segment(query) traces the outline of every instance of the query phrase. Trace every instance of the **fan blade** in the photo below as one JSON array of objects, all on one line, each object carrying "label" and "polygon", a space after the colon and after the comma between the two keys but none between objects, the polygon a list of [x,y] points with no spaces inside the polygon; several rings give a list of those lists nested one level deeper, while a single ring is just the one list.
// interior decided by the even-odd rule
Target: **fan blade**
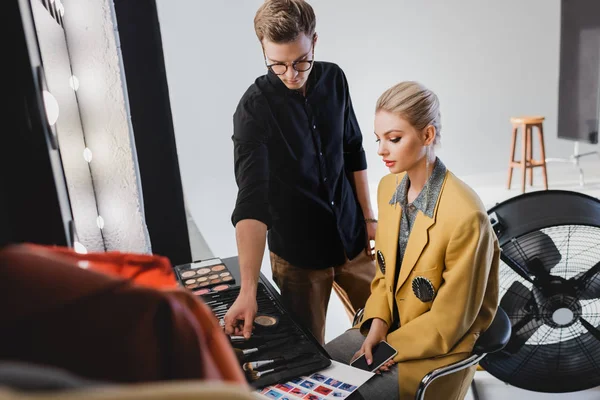
[{"label": "fan blade", "polygon": [[577,290],[579,299],[584,300],[589,300],[593,299],[600,298],[600,261],[587,271],[568,280],[573,282]]},{"label": "fan blade", "polygon": [[562,256],[552,239],[548,235],[541,231],[534,231],[518,239],[514,238],[504,246],[501,255],[501,259],[512,269],[525,279],[533,283],[531,274],[541,282],[535,284],[540,288],[550,279],[550,271],[561,261]]},{"label": "fan blade", "polygon": [[532,292],[519,281],[514,281],[511,286],[501,299],[500,305],[507,314],[511,322],[511,338],[508,344],[505,346],[504,351],[513,354],[519,351],[520,349],[543,323],[541,319],[535,318],[536,314],[537,306]]},{"label": "fan blade", "polygon": [[599,341],[600,341],[600,330],[599,330],[592,325],[586,320],[584,318],[580,317],[579,319],[581,323],[588,332]]},{"label": "fan blade", "polygon": [[503,350],[508,353],[513,354],[519,352],[522,347],[544,323],[541,319],[537,319],[533,313],[527,315],[517,324],[512,327],[511,338]]},{"label": "fan blade", "polygon": [[521,264],[518,263],[515,259],[508,255],[505,251],[501,251],[500,256],[501,260],[515,272],[524,279],[528,281],[533,284],[534,282],[528,273]]},{"label": "fan blade", "polygon": [[[536,258],[543,264],[543,268],[546,272],[550,272],[561,260],[562,256],[554,242],[548,235],[541,231],[536,231],[527,235],[526,247],[528,260],[532,260]],[[535,274],[535,270],[531,272]]]},{"label": "fan blade", "polygon": [[503,296],[499,304],[511,319],[511,323],[515,323],[514,318],[519,315],[524,313],[523,309],[533,298],[533,293],[524,285],[518,281],[514,281]]}]

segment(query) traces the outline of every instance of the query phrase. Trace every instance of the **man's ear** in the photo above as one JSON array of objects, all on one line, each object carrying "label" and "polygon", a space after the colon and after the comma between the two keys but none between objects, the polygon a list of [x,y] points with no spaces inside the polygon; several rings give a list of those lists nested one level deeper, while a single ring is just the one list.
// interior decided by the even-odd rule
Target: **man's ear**
[{"label": "man's ear", "polygon": [[425,129],[425,138],[424,145],[427,146],[433,145],[435,139],[436,133],[436,128],[432,125],[428,125]]},{"label": "man's ear", "polygon": [[318,37],[318,35],[315,31],[313,38],[313,46],[317,43]]}]

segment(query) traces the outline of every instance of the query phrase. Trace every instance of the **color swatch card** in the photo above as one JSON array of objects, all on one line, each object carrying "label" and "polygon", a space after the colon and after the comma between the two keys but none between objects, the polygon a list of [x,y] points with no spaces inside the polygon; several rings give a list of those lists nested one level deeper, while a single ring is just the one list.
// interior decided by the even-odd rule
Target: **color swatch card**
[{"label": "color swatch card", "polygon": [[375,374],[370,372],[365,371],[332,360],[331,366],[323,370],[308,376],[302,376],[291,380],[287,382],[266,387],[257,392],[264,398],[268,399],[287,400],[296,400],[301,399],[310,400],[341,399],[345,398],[355,391]]},{"label": "color swatch card", "polygon": [[208,293],[222,291],[230,288],[235,284],[235,280],[230,272],[220,258],[213,258],[205,260],[176,266],[175,269],[180,281],[185,288],[192,291],[197,295],[203,295]]}]

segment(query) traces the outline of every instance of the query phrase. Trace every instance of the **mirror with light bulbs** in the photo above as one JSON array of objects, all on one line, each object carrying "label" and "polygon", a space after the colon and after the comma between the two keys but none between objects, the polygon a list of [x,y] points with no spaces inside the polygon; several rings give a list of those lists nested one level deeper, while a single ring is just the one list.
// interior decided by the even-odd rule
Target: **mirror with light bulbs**
[{"label": "mirror with light bulbs", "polygon": [[118,36],[112,11],[113,2],[108,0],[86,0],[66,2],[62,0],[11,0],[19,3],[22,18],[31,18],[32,30],[28,31],[29,50],[37,53],[41,59],[36,71],[45,122],[49,148],[55,151],[62,168],[55,172],[66,184],[72,218],[68,231],[73,235],[77,252],[117,250],[145,253],[152,251],[143,215],[143,207],[123,73],[118,45]]}]

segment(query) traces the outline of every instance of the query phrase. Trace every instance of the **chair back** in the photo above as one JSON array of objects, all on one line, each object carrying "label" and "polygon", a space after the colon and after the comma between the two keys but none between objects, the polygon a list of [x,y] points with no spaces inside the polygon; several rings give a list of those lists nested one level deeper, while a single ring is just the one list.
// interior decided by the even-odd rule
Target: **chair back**
[{"label": "chair back", "polygon": [[511,336],[511,323],[505,311],[500,307],[498,307],[496,314],[492,323],[485,332],[483,332],[474,345],[473,354],[486,354],[498,351],[504,348],[508,342]]}]

